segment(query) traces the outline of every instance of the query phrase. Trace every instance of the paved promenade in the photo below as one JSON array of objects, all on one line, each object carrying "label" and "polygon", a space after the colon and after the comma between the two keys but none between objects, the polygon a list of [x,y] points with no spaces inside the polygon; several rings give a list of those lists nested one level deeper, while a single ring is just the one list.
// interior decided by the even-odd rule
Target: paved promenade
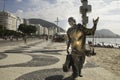
[{"label": "paved promenade", "polygon": [[[6,46],[8,47],[4,49],[4,47],[0,48],[1,50],[0,55],[4,56],[0,58],[0,79],[5,80],[71,80],[70,76],[71,74],[71,69],[68,73],[64,73],[62,70],[62,66],[65,60],[66,52],[66,47],[65,43],[54,43],[50,41],[39,40],[35,40],[35,41],[30,42],[29,41],[27,45],[23,44],[16,45],[11,47],[10,46]],[[120,80],[120,77],[112,73],[96,64],[97,63],[91,62],[91,58],[89,58],[87,57],[84,65],[83,72],[82,70],[83,77],[78,79],[79,80]]]}]

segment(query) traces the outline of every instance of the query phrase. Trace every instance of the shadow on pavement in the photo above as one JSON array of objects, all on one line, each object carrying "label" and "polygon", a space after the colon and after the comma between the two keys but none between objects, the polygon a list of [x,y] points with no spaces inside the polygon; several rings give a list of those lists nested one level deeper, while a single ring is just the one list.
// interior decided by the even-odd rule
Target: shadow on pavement
[{"label": "shadow on pavement", "polygon": [[73,80],[75,80],[71,78],[73,77],[70,76],[62,80]]},{"label": "shadow on pavement", "polygon": [[62,80],[64,76],[64,73],[61,68],[53,68],[51,69],[47,69],[34,71],[26,74],[24,74],[21,76],[20,76],[14,80]]},{"label": "shadow on pavement", "polygon": [[44,79],[47,80],[62,80],[63,79],[63,75],[53,75],[55,76],[50,76]]},{"label": "shadow on pavement", "polygon": [[[63,75],[54,75],[54,76],[49,76],[49,77],[45,78],[45,80],[74,80],[74,79],[72,79],[72,77],[70,76],[65,78],[65,79]],[[64,78],[64,79],[63,78]]]}]

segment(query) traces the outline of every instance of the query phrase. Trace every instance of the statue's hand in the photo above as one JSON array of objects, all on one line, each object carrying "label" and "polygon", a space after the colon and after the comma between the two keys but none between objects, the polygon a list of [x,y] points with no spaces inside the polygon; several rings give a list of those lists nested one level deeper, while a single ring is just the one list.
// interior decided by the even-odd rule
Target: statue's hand
[{"label": "statue's hand", "polygon": [[93,19],[93,23],[96,24],[98,23],[99,19],[99,18],[98,16],[96,20]]}]

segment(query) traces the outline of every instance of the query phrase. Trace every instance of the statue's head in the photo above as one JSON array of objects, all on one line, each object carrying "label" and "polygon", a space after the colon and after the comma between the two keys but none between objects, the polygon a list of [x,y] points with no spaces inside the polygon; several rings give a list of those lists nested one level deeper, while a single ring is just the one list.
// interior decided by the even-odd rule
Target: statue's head
[{"label": "statue's head", "polygon": [[75,24],[76,24],[76,20],[72,17],[69,17],[68,20],[69,25],[72,26]]}]

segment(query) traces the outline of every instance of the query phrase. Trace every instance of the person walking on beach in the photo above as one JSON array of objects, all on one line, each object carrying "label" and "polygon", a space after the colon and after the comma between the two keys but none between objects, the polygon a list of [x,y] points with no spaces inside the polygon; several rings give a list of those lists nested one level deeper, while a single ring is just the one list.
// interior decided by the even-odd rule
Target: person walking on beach
[{"label": "person walking on beach", "polygon": [[82,77],[81,72],[81,70],[83,66],[85,59],[85,49],[86,51],[85,46],[85,41],[86,35],[94,35],[96,28],[99,18],[99,16],[95,21],[93,18],[93,28],[89,29],[87,29],[84,25],[78,24],[76,24],[76,20],[72,17],[70,17],[69,19],[68,17],[68,22],[71,27],[67,30],[68,41],[67,48],[67,52],[69,55],[69,48],[71,44],[71,54],[70,54],[72,58],[72,59],[71,63],[72,62],[71,66],[72,64],[72,69],[73,73],[72,74],[72,78],[76,79],[76,78],[80,76],[81,77]]}]

